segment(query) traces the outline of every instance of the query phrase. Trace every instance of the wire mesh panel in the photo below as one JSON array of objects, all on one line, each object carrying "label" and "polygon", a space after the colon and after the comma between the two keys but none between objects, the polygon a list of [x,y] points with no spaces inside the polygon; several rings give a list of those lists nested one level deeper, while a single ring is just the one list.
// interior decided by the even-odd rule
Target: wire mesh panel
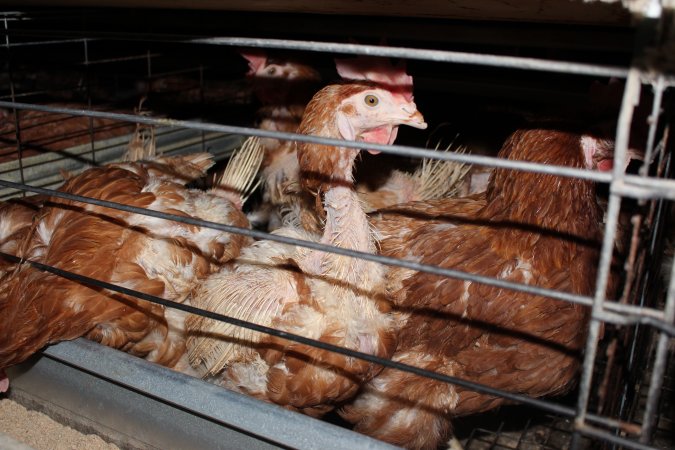
[{"label": "wire mesh panel", "polygon": [[[5,261],[24,264],[85,284],[328,351],[506,399],[507,407],[456,419],[453,432],[466,449],[654,448],[670,448],[673,444],[672,390],[675,323],[675,278],[672,267],[675,185],[672,175],[672,54],[672,11],[655,8],[628,28],[554,26],[548,31],[541,25],[476,24],[488,34],[478,39],[464,22],[412,18],[399,28],[373,16],[373,28],[390,39],[386,46],[350,43],[350,36],[369,42],[376,33],[332,17],[283,15],[186,13],[191,21],[182,20],[179,13],[163,11],[53,10],[4,13],[3,86],[0,96],[3,119],[0,135],[0,197],[39,194],[205,228],[368,260],[382,264],[567,302],[591,310],[577,390],[558,397],[535,398],[339,346],[199,308],[187,303],[178,303],[126,286],[98,280],[2,252]],[[336,78],[332,58],[353,55],[405,59],[416,80],[415,101],[435,129],[427,137],[430,145],[402,128],[397,145],[369,142],[368,150],[379,151],[402,167],[411,167],[420,159],[466,163],[470,167],[494,168],[588,180],[597,183],[604,214],[604,234],[592,295],[583,295],[405,259],[370,253],[180,214],[169,214],[59,191],[62,181],[88,168],[121,160],[133,139],[150,139],[158,154],[173,155],[207,151],[224,160],[247,136],[357,149],[364,143],[253,127],[255,108],[245,62],[237,51],[274,51],[310,60],[326,78]],[[616,130],[606,123],[597,128],[615,143],[611,170],[600,171],[497,158],[495,154],[509,133],[534,121],[553,127],[563,118],[617,122]],[[459,139],[470,151],[434,151],[433,136],[441,143]],[[365,155],[355,177],[368,177],[375,160]],[[579,32],[596,39],[578,42],[565,39]],[[310,17],[312,25],[304,29],[291,26]],[[270,26],[258,29],[244,25],[245,20]],[[326,419],[346,426],[336,414]],[[543,37],[540,41],[527,39],[528,33]],[[631,161],[639,147],[641,162]],[[606,296],[616,282],[616,296]]]}]

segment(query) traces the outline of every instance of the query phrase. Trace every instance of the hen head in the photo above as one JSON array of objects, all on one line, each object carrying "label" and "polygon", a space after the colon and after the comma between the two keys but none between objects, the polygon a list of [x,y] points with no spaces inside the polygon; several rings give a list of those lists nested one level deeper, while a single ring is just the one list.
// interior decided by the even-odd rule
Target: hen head
[{"label": "hen head", "polygon": [[[307,106],[298,133],[367,143],[388,144],[394,143],[399,125],[406,125],[425,130],[427,125],[414,102],[374,84],[361,82],[327,86],[316,94]],[[351,183],[353,162],[359,150],[343,148],[335,149],[325,146],[308,143],[298,143],[298,155],[302,176],[303,188],[316,193],[321,184],[329,180],[342,180]]]},{"label": "hen head", "polygon": [[398,125],[408,125],[416,128],[425,129],[427,125],[413,101],[391,93],[391,91],[376,87],[372,87],[342,100],[337,113],[336,121],[340,135],[342,139],[381,144],[392,144],[396,137]]},{"label": "hen head", "polygon": [[266,105],[281,105],[289,103],[305,103],[314,91],[305,92],[309,89],[316,89],[315,85],[322,79],[318,71],[306,64],[291,59],[270,59],[264,51],[251,49],[251,50],[239,52],[248,61],[249,69],[246,75],[253,81],[253,90],[260,101]]}]

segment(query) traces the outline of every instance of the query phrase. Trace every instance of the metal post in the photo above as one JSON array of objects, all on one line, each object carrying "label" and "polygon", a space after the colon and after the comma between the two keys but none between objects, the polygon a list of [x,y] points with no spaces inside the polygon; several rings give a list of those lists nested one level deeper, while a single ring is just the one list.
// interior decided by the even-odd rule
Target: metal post
[{"label": "metal post", "polygon": [[[21,183],[25,183],[25,178],[23,164],[23,144],[21,139],[20,112],[17,108],[12,108],[14,119],[16,145],[20,176]],[[10,94],[12,103],[16,102],[16,95],[11,66],[11,54],[9,32],[8,22],[7,17],[4,17],[5,38],[5,42],[7,54],[7,71],[10,87]],[[21,192],[22,197],[26,197],[26,191]]]},{"label": "metal post", "polygon": [[[84,50],[85,81],[86,87],[87,101],[88,109],[92,108],[90,77],[89,59],[88,50],[88,40],[85,38],[83,42]],[[91,161],[92,165],[96,165],[95,137],[94,132],[93,117],[89,116],[88,120],[89,134],[90,138],[91,152]]]},{"label": "metal post", "polygon": [[[596,282],[596,287],[588,333],[576,410],[575,429],[580,429],[585,426],[592,379],[601,325],[598,315],[604,310],[605,295],[609,277],[620,209],[621,196],[612,190],[614,186],[622,184],[624,179],[624,165],[627,153],[630,129],[634,107],[639,103],[641,73],[637,68],[632,67],[629,72],[625,87],[616,138],[613,171],[604,237]],[[581,441],[579,432],[575,432],[572,443],[572,448],[576,449],[580,447]]]}]

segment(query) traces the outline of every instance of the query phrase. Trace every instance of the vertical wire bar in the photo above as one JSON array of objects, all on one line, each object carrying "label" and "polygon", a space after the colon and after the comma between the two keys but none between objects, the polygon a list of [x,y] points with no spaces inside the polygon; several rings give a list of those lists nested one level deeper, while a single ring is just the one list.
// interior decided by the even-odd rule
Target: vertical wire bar
[{"label": "vertical wire bar", "polygon": [[151,52],[150,49],[148,49],[147,52],[147,74],[149,81],[152,75]]},{"label": "vertical wire bar", "polygon": [[[22,184],[25,184],[25,177],[23,163],[23,144],[21,138],[20,116],[19,118],[20,111],[15,108],[13,108],[16,144],[20,179]],[[16,101],[15,88],[11,66],[11,54],[8,23],[6,15],[4,18],[5,38],[5,42],[7,54],[7,73],[9,81],[11,99],[14,104]],[[26,197],[26,192],[22,190],[21,193],[21,197]]]},{"label": "vertical wire bar", "polygon": [[[666,149],[670,133],[670,124],[666,124],[663,131],[663,135],[658,145],[659,159],[655,176],[659,178],[665,176],[667,177],[670,171],[671,158],[666,153]],[[662,222],[661,217],[668,212],[668,201],[664,199],[659,199],[653,206],[648,217],[649,223],[653,228],[658,227]],[[652,233],[649,244],[649,255],[653,256],[657,250],[662,250],[657,248],[659,233]],[[645,303],[643,301],[641,305]]]},{"label": "vertical wire bar", "polygon": [[[658,407],[658,403],[663,383],[664,375],[666,368],[670,337],[664,333],[660,333],[656,351],[656,355],[648,392],[647,401],[642,423],[642,431],[639,442],[647,444],[651,441],[652,436],[657,419]],[[670,323],[675,322],[675,264],[673,264],[671,270],[669,287],[666,300],[666,304],[664,313],[665,319]]]},{"label": "vertical wire bar", "polygon": [[575,423],[575,431],[572,442],[572,449],[580,448],[581,442],[581,435],[577,430],[585,425],[592,378],[596,356],[601,325],[601,321],[595,315],[603,311],[606,289],[609,278],[621,202],[621,195],[614,193],[613,187],[623,182],[630,130],[634,107],[638,103],[640,91],[640,71],[635,67],[631,67],[626,82],[618,124],[615,146],[613,176],[610,185],[610,196],[608,204],[607,219],[596,281],[596,287],[587,339],[577,403]]},{"label": "vertical wire bar", "polygon": [[[203,109],[205,106],[204,79],[203,66],[201,63],[199,66],[199,75],[200,97],[200,105]],[[206,151],[205,138],[205,131],[200,129],[201,139],[201,151],[204,152]]]},{"label": "vertical wire bar", "polygon": [[499,439],[501,436],[502,430],[504,425],[504,421],[501,421],[498,427],[493,436],[492,441],[489,446],[487,450],[494,450],[498,444]]},{"label": "vertical wire bar", "polygon": [[649,172],[649,168],[651,163],[658,121],[659,116],[661,112],[661,107],[662,99],[665,88],[665,78],[663,74],[659,75],[655,84],[653,87],[654,99],[652,107],[652,111],[648,119],[649,127],[648,136],[644,162],[640,169],[639,174],[642,176],[647,176]]},{"label": "vertical wire bar", "polygon": [[526,437],[531,425],[532,420],[533,419],[529,418],[527,420],[524,428],[521,432],[518,438],[518,441],[515,448],[517,450],[521,450],[523,447],[520,446],[525,443]]},{"label": "vertical wire bar", "polygon": [[[661,105],[665,89],[663,75],[660,75],[653,87],[654,92],[652,113],[649,119],[649,124],[648,137],[645,162],[641,168],[641,175],[646,178],[649,173],[649,165],[652,159],[656,157],[653,153],[655,146],[655,138],[660,116],[662,111]],[[649,242],[649,256],[653,257],[657,251],[662,251],[657,246],[659,239],[666,231],[661,223],[664,207],[667,211],[667,200],[661,199],[655,199],[651,201],[649,212],[646,219],[647,225],[652,231]],[[669,161],[664,161],[666,145],[668,140],[670,124],[667,123],[663,131],[663,135],[659,145],[660,149],[656,170],[654,176],[658,178],[665,176],[669,173]],[[645,295],[640,298],[640,306],[653,306],[647,304]],[[650,276],[653,272],[648,270],[645,276]]]},{"label": "vertical wire bar", "polygon": [[[88,109],[91,110],[92,108],[91,89],[90,82],[90,69],[88,53],[88,40],[84,39],[83,43],[84,47],[84,57],[86,92]],[[93,117],[88,117],[88,124],[90,140],[91,152],[91,164],[95,166],[96,164],[95,138],[94,133],[94,121]]]},{"label": "vertical wire bar", "polygon": [[465,448],[470,448],[471,445],[477,428],[475,427],[474,426],[471,430],[469,435],[468,438],[467,437],[463,446]]},{"label": "vertical wire bar", "polygon": [[[651,442],[657,420],[658,404],[662,388],[664,375],[666,368],[670,336],[661,333],[657,343],[653,370],[651,375],[648,392],[646,405],[642,420],[642,432],[640,438],[640,442],[647,444]],[[672,265],[669,284],[664,311],[664,319],[672,324],[675,320],[675,264]],[[654,104],[659,104],[659,111],[664,90],[663,81],[663,76],[660,76],[654,88]],[[657,123],[650,123],[648,147],[648,155],[653,146],[655,131]],[[657,212],[656,225],[660,222],[660,217],[667,208],[667,203],[661,199]],[[654,235],[650,244],[652,254],[656,249],[656,236]],[[670,159],[665,164],[665,174],[669,174]],[[665,144],[660,156],[662,160],[665,154]],[[657,109],[653,108],[652,116]],[[647,164],[649,160],[644,162]]]},{"label": "vertical wire bar", "polygon": [[[664,130],[661,144],[659,144],[659,158],[656,176],[661,176],[670,172],[670,157],[664,162],[665,154],[665,146],[663,142],[668,142],[669,130],[668,124]],[[647,267],[645,278],[642,282],[639,298],[640,298],[640,306],[644,306],[648,303],[646,301],[648,289],[650,285],[650,277],[654,276],[652,269]],[[618,417],[624,417],[629,413],[630,407],[628,397],[628,387],[624,386],[618,411]],[[662,217],[666,209],[667,201],[659,199],[654,218],[650,219],[652,228],[663,222]],[[637,362],[639,351],[637,347],[637,339],[632,339],[631,345],[628,353],[627,362],[629,367],[629,371],[633,371],[633,365]],[[653,232],[649,243],[648,254],[650,258],[654,256],[657,249],[657,242],[658,232]],[[633,330],[633,335],[637,335],[639,326],[636,325]]]}]

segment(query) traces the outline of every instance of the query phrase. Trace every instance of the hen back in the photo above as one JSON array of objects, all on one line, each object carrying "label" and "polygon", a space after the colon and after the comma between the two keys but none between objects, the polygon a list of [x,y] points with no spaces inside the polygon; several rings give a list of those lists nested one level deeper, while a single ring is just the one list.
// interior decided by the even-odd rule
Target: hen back
[{"label": "hen back", "polygon": [[[408,205],[375,218],[374,225],[383,235],[381,246],[383,254],[480,275],[582,295],[593,294],[601,235],[601,216],[592,182],[543,174],[496,169],[485,193],[462,199],[448,199]],[[564,393],[573,387],[589,317],[588,309],[579,305],[467,281],[397,268],[390,271],[388,287],[401,321],[398,347],[393,360],[511,392],[536,397]],[[436,448],[450,432],[450,418],[484,411],[504,403],[504,399],[387,368],[366,386],[355,402],[342,411],[343,416],[356,425],[357,430],[381,439],[410,448]],[[534,129],[515,132],[503,146],[500,156],[511,159],[591,169],[582,147],[582,137],[576,133],[544,129]]]}]

